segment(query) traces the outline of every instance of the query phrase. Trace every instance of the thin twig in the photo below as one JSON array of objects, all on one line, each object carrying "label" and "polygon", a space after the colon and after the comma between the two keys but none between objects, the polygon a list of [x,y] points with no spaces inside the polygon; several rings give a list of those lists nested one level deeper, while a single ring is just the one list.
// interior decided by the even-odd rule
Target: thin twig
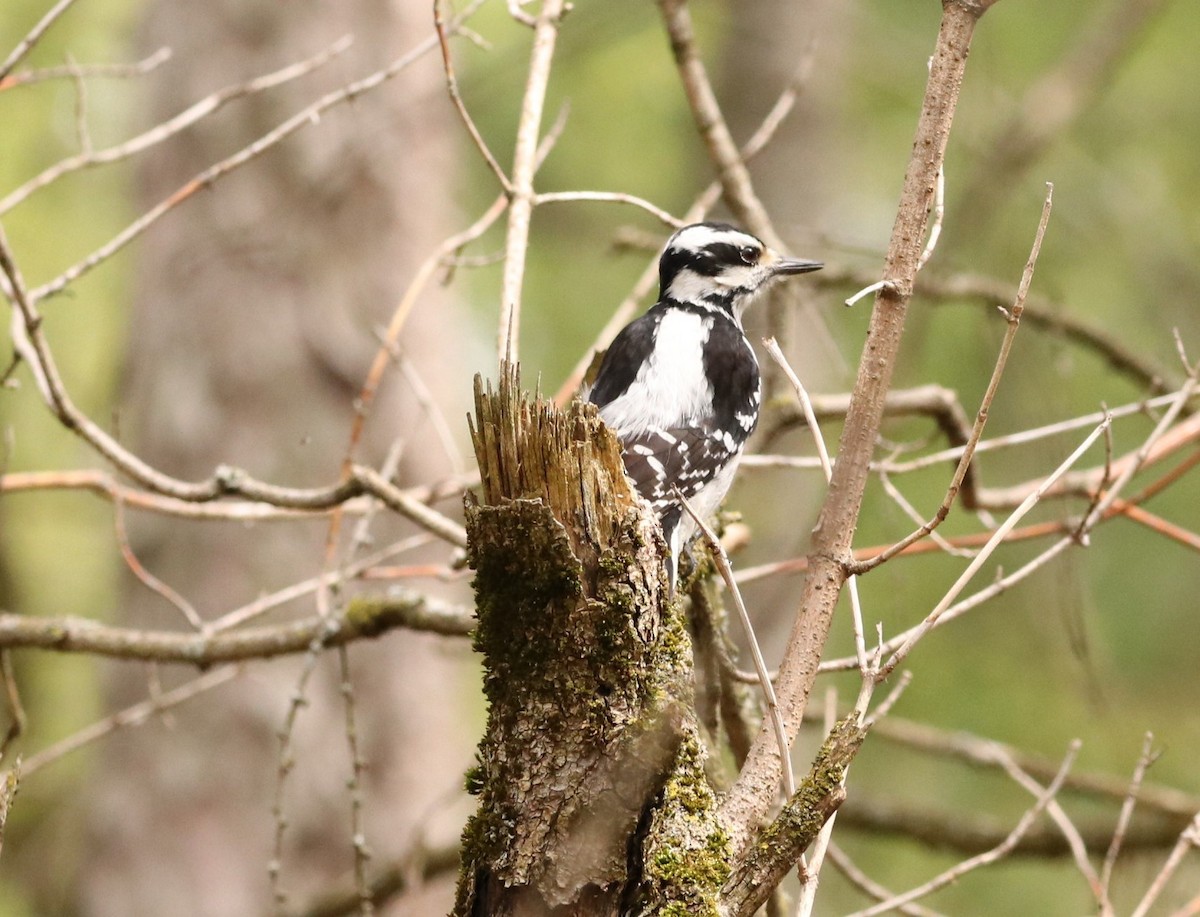
[{"label": "thin twig", "polygon": [[374,913],[374,902],[368,877],[368,871],[371,855],[365,832],[363,778],[368,764],[361,754],[356,716],[355,697],[351,673],[348,649],[344,645],[338,648],[338,659],[340,679],[340,690],[343,700],[347,747],[351,762],[351,774],[346,786],[350,798],[352,845],[354,856],[354,872],[360,917],[371,917]]},{"label": "thin twig", "polygon": [[74,4],[75,0],[59,0],[43,17],[22,39],[0,66],[0,83],[4,80],[8,75],[33,48],[54,22]]},{"label": "thin twig", "polygon": [[942,229],[945,209],[944,205],[945,189],[945,169],[944,164],[937,174],[934,202],[933,222],[930,228],[926,245],[917,263],[918,272],[923,269],[933,254],[939,241]]},{"label": "thin twig", "polygon": [[[788,362],[774,337],[763,340],[765,347],[787,377],[795,392],[808,426],[813,435],[827,487],[832,479],[832,462],[808,392]],[[869,666],[866,650],[862,612],[856,577],[850,576],[848,582],[852,612],[853,634],[860,671],[867,679]]]},{"label": "thin twig", "polygon": [[1038,797],[1035,803],[1022,817],[1003,841],[992,849],[962,862],[918,887],[868,908],[854,913],[851,917],[873,917],[930,894],[956,881],[969,872],[1001,860],[1016,846],[1020,839],[1055,797],[1068,773],[1079,750],[1079,742],[1073,742],[1069,749],[1055,778]]},{"label": "thin twig", "polygon": [[[1012,572],[999,577],[987,586],[943,611],[932,624],[930,630],[942,626],[970,611],[991,601],[1048,564],[1071,547],[1079,545],[1075,534],[1069,534]],[[924,628],[928,619],[924,619],[921,623],[900,633],[882,644],[883,652],[894,652],[915,637],[926,632]],[[841,657],[822,661],[818,669],[821,674],[837,671],[846,671],[857,668],[857,657]]]},{"label": "thin twig", "polygon": [[1169,430],[1200,383],[1200,374],[1194,370],[1176,395],[1174,400],[1131,459],[1125,462],[1118,475],[1101,500],[1096,503],[1080,524],[1080,532],[1085,533],[1103,516],[1135,474],[1147,463],[1151,456],[1155,445]]},{"label": "thin twig", "polygon": [[[991,769],[999,766],[995,751],[1000,743],[961,730],[947,731],[931,725],[892,716],[873,724],[873,733],[880,738],[930,755],[942,760],[960,760],[971,766]],[[1171,788],[1144,784],[1141,788],[1138,802],[1142,806],[1175,819],[1189,819],[1200,806],[1200,797]],[[1064,784],[1064,789],[1116,803],[1129,798],[1129,780],[1099,774],[1071,774]],[[1042,780],[1051,780],[1059,767],[1057,762],[1003,744],[1003,752],[1025,771]]]},{"label": "thin twig", "polygon": [[526,85],[518,123],[509,193],[510,201],[505,239],[505,259],[503,268],[498,340],[498,360],[516,363],[519,359],[519,338],[522,290],[535,195],[533,181],[537,165],[540,129],[559,23],[567,7],[565,0],[544,0],[532,26],[534,34]]},{"label": "thin twig", "polygon": [[[919,526],[923,526],[926,521],[915,507],[904,495],[892,480],[891,476],[886,471],[878,470],[879,481],[885,492],[909,519]],[[945,538],[936,530],[931,530],[928,535],[931,542],[936,545],[938,549],[952,556],[967,558],[974,557],[974,552],[969,549],[958,548]],[[906,554],[907,548],[899,553]]]},{"label": "thin twig", "polygon": [[[1071,315],[1066,304],[1043,297],[1031,296],[1027,302],[1024,321],[1030,327],[1059,337],[1093,352],[1121,374],[1154,395],[1166,392],[1175,387],[1172,374],[1130,349],[1123,340],[1081,318]],[[1014,300],[1011,284],[988,277],[966,274],[938,275],[927,272],[921,273],[915,292],[931,304],[953,306],[979,304],[986,308],[1005,307]],[[813,284],[818,288],[835,288],[851,285],[861,286],[873,282],[874,274],[866,270],[828,263],[826,268],[814,277]],[[881,286],[879,281],[873,288]]]},{"label": "thin twig", "polygon": [[88,97],[87,84],[72,57],[68,55],[68,66],[75,91],[75,123],[76,141],[84,156],[92,153],[92,144],[90,132],[88,125]]},{"label": "thin twig", "polygon": [[1133,770],[1133,778],[1129,780],[1129,791],[1121,804],[1121,814],[1117,816],[1117,826],[1112,835],[1112,841],[1104,856],[1104,862],[1100,870],[1100,884],[1107,896],[1112,882],[1112,871],[1121,852],[1121,845],[1129,828],[1129,821],[1133,819],[1133,810],[1138,801],[1138,793],[1141,789],[1141,781],[1146,778],[1146,772],[1154,760],[1153,746],[1154,738],[1152,731],[1147,733],[1141,744],[1141,753],[1138,757],[1138,764]]},{"label": "thin twig", "polygon": [[[1079,832],[1055,798],[1051,798],[1046,807],[1046,812],[1054,822],[1066,840],[1076,866],[1087,882],[1096,900],[1100,915],[1111,915],[1112,909],[1105,890],[1095,870],[1090,863],[1086,846]],[[1044,791],[1043,787],[1027,774],[1013,758],[1000,746],[995,746],[994,751],[1001,766],[1010,777],[1028,792],[1038,798]]]},{"label": "thin twig", "polygon": [[9,90],[42,82],[80,77],[87,79],[102,78],[125,79],[149,74],[168,61],[172,55],[170,47],[162,47],[141,60],[130,64],[88,64],[68,65],[33,69],[11,74],[6,78],[0,79],[0,91]]},{"label": "thin twig", "polygon": [[678,229],[687,224],[681,219],[676,217],[654,204],[637,196],[621,192],[579,191],[564,191],[562,192],[548,192],[536,194],[534,198],[534,205],[553,203],[590,201],[595,202],[623,203],[638,207],[653,216],[665,225],[673,229]]},{"label": "thin twig", "polygon": [[303,128],[319,123],[324,112],[338,105],[353,101],[387,82],[438,46],[436,36],[429,36],[385,68],[327,94],[282,122],[273,129],[229,157],[204,169],[134,221],[93,253],[52,280],[30,292],[34,303],[60,292],[77,279],[108,259],[144,233],[166,214],[199,192],[207,189],[231,172],[251,161]]},{"label": "thin twig", "polygon": [[929,535],[945,520],[958,494],[984,429],[1017,332],[1051,212],[1053,201],[1053,185],[1047,182],[1047,191],[1031,251],[1026,263],[1016,297],[1011,309],[1006,311],[1007,327],[989,382],[982,399],[969,437],[942,502],[932,517],[909,535],[899,541],[891,548],[877,555],[865,563],[851,563],[850,570],[858,575],[867,572],[902,552],[907,546]]},{"label": "thin twig", "polygon": [[0,761],[3,761],[12,743],[22,735],[27,725],[27,720],[10,654],[6,648],[0,650],[0,679],[3,683],[3,691],[10,718],[10,722],[4,734],[0,739]]},{"label": "thin twig", "polygon": [[686,0],[659,0],[659,5],[679,74],[698,130],[716,170],[725,202],[740,222],[771,247],[783,249],[782,240],[776,231],[764,205],[755,193],[748,169],[727,125],[697,49],[693,27]]},{"label": "thin twig", "polygon": [[130,706],[72,734],[40,751],[30,755],[23,760],[23,772],[30,775],[91,743],[125,728],[142,725],[153,717],[232,680],[242,674],[241,666],[231,665],[218,668],[197,677],[176,688]]},{"label": "thin twig", "polygon": [[[0,214],[6,213],[36,192],[69,174],[88,168],[122,161],[160,144],[235,100],[270,89],[311,73],[345,51],[352,43],[351,36],[343,36],[328,48],[310,58],[242,83],[228,86],[201,99],[179,113],[124,142],[98,151],[86,149],[47,168],[0,199]],[[78,76],[86,75],[86,68],[75,67]]]},{"label": "thin twig", "polygon": [[768,671],[746,607],[732,574],[732,569],[724,549],[718,537],[706,520],[701,517],[683,494],[675,487],[675,495],[693,521],[709,546],[714,562],[729,590],[742,625],[766,702],[768,719],[772,721],[782,763],[782,781],[787,800],[795,795],[796,790],[786,729],[776,699],[770,675]]},{"label": "thin twig", "polygon": [[319,639],[314,639],[309,647],[295,688],[290,698],[283,723],[277,733],[279,743],[275,787],[271,809],[274,824],[272,853],[267,865],[267,870],[275,913],[281,917],[285,912],[288,898],[283,882],[283,847],[288,824],[286,809],[286,792],[290,777],[296,764],[293,748],[295,729],[301,709],[308,705],[306,693],[312,676],[321,657]]},{"label": "thin twig", "polygon": [[434,23],[442,57],[448,93],[455,108],[476,147],[506,194],[512,194],[512,185],[509,179],[487,145],[464,104],[459,89],[442,10],[445,0],[434,0]]},{"label": "thin twig", "polygon": [[1198,813],[1189,825],[1181,834],[1177,842],[1136,908],[1130,917],[1145,917],[1178,867],[1189,848],[1200,845],[1200,813]]},{"label": "thin twig", "polygon": [[368,570],[386,560],[430,543],[432,539],[428,534],[422,533],[400,540],[356,561],[345,564],[332,575],[325,571],[307,579],[289,585],[275,592],[260,596],[251,602],[227,612],[211,624],[212,632],[217,633],[238,627],[269,611],[314,594],[321,588],[335,587],[351,579],[364,576]]},{"label": "thin twig", "polygon": [[879,677],[885,679],[908,654],[916,643],[934,626],[999,545],[1003,542],[1007,534],[1039,501],[1042,493],[1050,488],[1058,478],[1077,462],[1109,425],[1110,421],[1106,419],[1043,482],[1043,486],[1028,497],[995,531],[984,546],[934,608],[912,632],[900,647],[894,651],[880,670]]},{"label": "thin twig", "polygon": [[[1095,426],[1107,415],[1111,416],[1114,420],[1147,413],[1171,405],[1177,398],[1177,390],[1148,399],[1129,403],[1108,410],[1104,410],[981,441],[975,449],[976,455],[1027,444],[1078,430]],[[913,459],[901,462],[888,461],[878,463],[877,467],[893,475],[905,474],[961,458],[965,446],[956,446]]]},{"label": "thin twig", "polygon": [[[873,880],[862,871],[837,844],[831,842],[827,853],[834,865],[849,882],[871,897],[879,901],[894,900],[896,894]],[[918,904],[910,902],[898,905],[895,909],[912,917],[944,917],[938,913]]]},{"label": "thin twig", "polygon": [[147,570],[137,557],[129,541],[125,524],[124,503],[118,498],[114,503],[114,529],[120,552],[127,566],[137,579],[150,590],[165,600],[179,611],[193,628],[198,631],[205,631],[205,624],[193,605],[174,589]]}]

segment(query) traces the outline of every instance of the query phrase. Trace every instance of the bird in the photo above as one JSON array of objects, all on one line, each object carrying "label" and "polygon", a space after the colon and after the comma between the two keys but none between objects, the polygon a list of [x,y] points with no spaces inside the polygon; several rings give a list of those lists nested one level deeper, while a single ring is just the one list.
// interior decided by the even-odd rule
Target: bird
[{"label": "bird", "polygon": [[822,269],[823,263],[782,256],[753,235],[727,223],[709,221],[683,226],[668,239],[659,259],[660,290],[657,302],[618,333],[601,360],[593,385],[583,394],[620,441],[626,475],[657,515],[669,553],[665,560],[670,595],[675,591],[680,553],[697,533],[697,526],[679,498],[681,493],[702,519],[714,515],[732,483],[745,443],[757,426],[762,401],[759,364],[741,323],[744,312],[761,293],[779,279]]}]

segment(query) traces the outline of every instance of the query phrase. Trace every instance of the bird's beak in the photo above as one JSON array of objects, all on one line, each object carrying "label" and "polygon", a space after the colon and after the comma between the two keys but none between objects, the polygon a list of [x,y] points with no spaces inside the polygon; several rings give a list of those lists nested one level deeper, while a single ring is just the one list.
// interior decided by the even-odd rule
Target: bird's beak
[{"label": "bird's beak", "polygon": [[824,265],[820,262],[789,258],[780,256],[771,266],[772,275],[791,275],[812,272],[822,269]]}]

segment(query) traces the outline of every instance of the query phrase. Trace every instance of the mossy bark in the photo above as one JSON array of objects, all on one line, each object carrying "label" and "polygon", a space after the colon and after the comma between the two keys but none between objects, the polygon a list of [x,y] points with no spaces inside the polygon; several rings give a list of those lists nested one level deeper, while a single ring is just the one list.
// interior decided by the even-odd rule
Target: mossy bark
[{"label": "mossy bark", "polygon": [[524,398],[515,372],[504,367],[497,392],[476,380],[476,409],[472,433],[481,472],[481,497],[467,500],[468,556],[474,570],[478,620],[476,647],[483,654],[489,718],[469,782],[480,804],[466,829],[455,915],[519,915],[716,914],[717,895],[728,875],[726,839],[717,823],[693,713],[691,648],[679,608],[669,597],[663,567],[661,534],[649,509],[638,501],[623,473],[619,445],[590,405],[574,404],[562,412],[546,401]]}]

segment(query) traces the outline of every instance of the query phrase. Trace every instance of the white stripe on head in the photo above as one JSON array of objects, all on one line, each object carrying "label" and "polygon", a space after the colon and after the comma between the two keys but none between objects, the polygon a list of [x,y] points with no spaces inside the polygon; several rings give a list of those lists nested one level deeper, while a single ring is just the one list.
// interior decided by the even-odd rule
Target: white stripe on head
[{"label": "white stripe on head", "polygon": [[701,251],[709,244],[720,242],[738,246],[750,246],[761,247],[762,243],[754,236],[736,229],[720,228],[705,224],[693,224],[676,231],[669,239],[664,250],[674,248],[697,252]]}]

